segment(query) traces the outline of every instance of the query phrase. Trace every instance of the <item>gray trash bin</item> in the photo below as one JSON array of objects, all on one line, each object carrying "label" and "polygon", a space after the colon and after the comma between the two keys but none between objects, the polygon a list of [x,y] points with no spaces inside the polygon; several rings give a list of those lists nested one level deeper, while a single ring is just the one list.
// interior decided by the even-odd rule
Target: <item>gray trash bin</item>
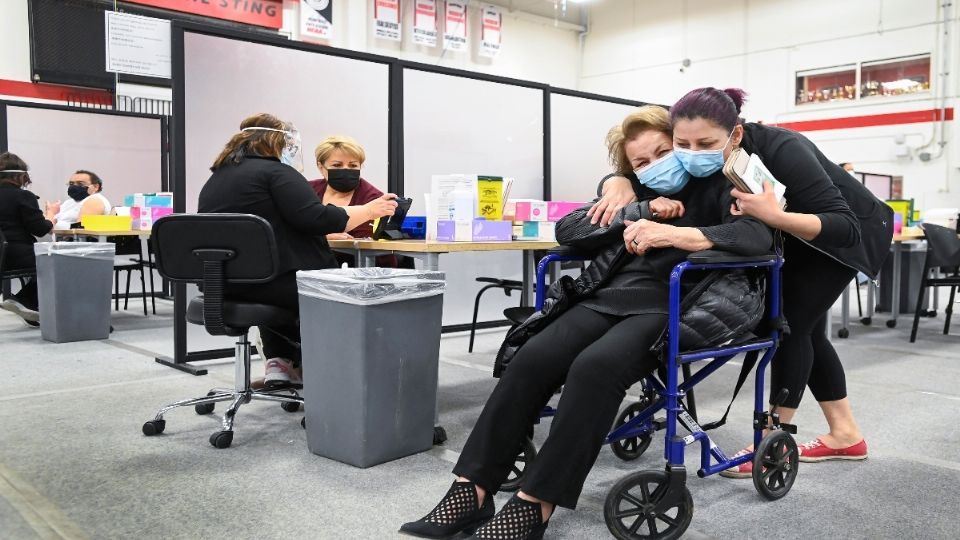
[{"label": "gray trash bin", "polygon": [[109,337],[111,296],[115,247],[113,243],[81,242],[50,242],[35,244],[41,336],[44,340],[60,343],[87,340],[105,339]]},{"label": "gray trash bin", "polygon": [[433,442],[443,295],[445,284],[444,273],[382,268],[352,268],[297,272],[299,294],[305,406],[308,448],[312,453],[359,467],[368,467],[430,449]]}]

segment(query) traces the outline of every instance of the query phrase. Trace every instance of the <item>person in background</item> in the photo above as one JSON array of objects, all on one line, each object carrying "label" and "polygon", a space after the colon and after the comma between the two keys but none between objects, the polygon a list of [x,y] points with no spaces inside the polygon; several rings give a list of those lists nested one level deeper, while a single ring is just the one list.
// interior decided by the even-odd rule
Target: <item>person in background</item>
[{"label": "person in background", "polygon": [[[212,174],[201,190],[197,210],[202,213],[241,213],[258,215],[270,223],[276,238],[279,260],[278,277],[269,283],[253,285],[229,285],[225,292],[226,297],[278,306],[299,314],[296,270],[335,268],[336,262],[323,237],[328,234],[350,230],[373,219],[392,215],[397,207],[394,194],[383,195],[365,204],[339,207],[321,202],[296,167],[302,168],[299,134],[291,123],[282,121],[270,114],[260,113],[244,119],[211,167]],[[300,326],[268,326],[259,327],[264,348],[259,352],[266,359],[264,383],[269,386],[301,385]]]},{"label": "person in background", "polygon": [[[366,158],[364,148],[350,136],[336,135],[324,139],[315,149],[316,164],[323,178],[310,181],[311,186],[323,203],[338,206],[363,205],[384,195],[379,189],[361,177],[361,170]],[[329,240],[347,240],[355,238],[370,238],[373,234],[373,226],[371,222],[365,222],[346,232],[331,233],[325,237]],[[399,267],[401,261],[409,258],[388,255],[376,257],[376,267]],[[346,253],[334,252],[339,265],[355,266],[355,256]],[[403,265],[412,269],[412,265]]]},{"label": "person in background", "polygon": [[[60,211],[58,203],[48,204],[46,214],[40,210],[36,195],[25,189],[31,182],[27,164],[14,153],[0,153],[0,228],[7,242],[2,263],[2,270],[24,269],[33,269],[36,265],[33,246],[37,238],[52,232],[55,213]],[[39,325],[39,313],[37,284],[35,279],[29,279],[18,292],[0,303],[0,307],[21,317],[27,324],[34,327]]]},{"label": "person in background", "polygon": [[110,215],[112,207],[108,199],[102,194],[103,188],[103,181],[97,174],[86,170],[77,170],[69,179],[67,185],[67,192],[68,198],[60,205],[60,209],[55,218],[55,229],[69,229],[74,224],[80,222],[83,216],[92,215]]}]

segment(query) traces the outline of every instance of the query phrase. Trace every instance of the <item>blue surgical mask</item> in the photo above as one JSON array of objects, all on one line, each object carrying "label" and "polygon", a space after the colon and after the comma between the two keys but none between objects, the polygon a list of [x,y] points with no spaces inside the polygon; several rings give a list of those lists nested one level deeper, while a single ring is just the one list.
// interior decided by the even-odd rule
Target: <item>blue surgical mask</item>
[{"label": "blue surgical mask", "polygon": [[733,130],[726,142],[721,148],[713,150],[703,150],[695,151],[674,146],[674,152],[685,170],[695,177],[706,177],[711,175],[718,171],[723,167],[724,163],[723,151],[732,138]]},{"label": "blue surgical mask", "polygon": [[690,175],[677,158],[675,152],[671,152],[666,155],[647,165],[634,171],[641,184],[655,191],[661,195],[669,195],[679,192],[689,181]]}]

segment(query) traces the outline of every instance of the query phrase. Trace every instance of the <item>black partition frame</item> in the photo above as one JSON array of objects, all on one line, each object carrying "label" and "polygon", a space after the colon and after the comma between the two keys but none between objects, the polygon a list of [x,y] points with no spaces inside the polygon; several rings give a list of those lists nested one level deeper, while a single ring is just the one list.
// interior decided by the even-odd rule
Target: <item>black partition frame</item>
[{"label": "black partition frame", "polygon": [[[175,212],[185,212],[186,176],[184,119],[184,34],[188,32],[244,41],[388,65],[389,72],[388,110],[388,191],[404,195],[404,151],[403,74],[405,69],[423,71],[457,77],[536,89],[543,93],[543,197],[549,200],[551,192],[551,155],[550,110],[552,94],[556,94],[639,107],[649,103],[615,97],[554,87],[548,84],[423,63],[402,60],[397,58],[290,40],[283,37],[218,28],[191,23],[174,21],[172,25],[172,54],[173,114],[170,129],[172,175],[171,176]],[[207,374],[207,370],[190,365],[190,362],[230,357],[234,354],[234,348],[229,348],[190,352],[187,347],[186,332],[186,285],[177,283],[174,287],[174,357],[157,357],[157,362],[197,375]]]}]

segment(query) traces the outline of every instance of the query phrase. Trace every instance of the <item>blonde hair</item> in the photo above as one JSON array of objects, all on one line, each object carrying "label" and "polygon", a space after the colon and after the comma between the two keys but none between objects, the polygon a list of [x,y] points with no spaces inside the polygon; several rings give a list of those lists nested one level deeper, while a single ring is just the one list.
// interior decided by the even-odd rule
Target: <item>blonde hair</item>
[{"label": "blonde hair", "polygon": [[611,128],[606,137],[606,142],[610,162],[616,169],[617,173],[627,173],[633,170],[629,159],[626,154],[625,147],[626,143],[642,132],[652,130],[659,131],[672,138],[672,132],[669,113],[665,108],[654,105],[646,105],[630,113],[621,124]]},{"label": "blonde hair", "polygon": [[340,150],[357,159],[362,166],[365,160],[365,152],[361,145],[355,140],[349,136],[335,135],[325,139],[315,148],[315,156],[318,164],[323,164],[335,151]]}]

